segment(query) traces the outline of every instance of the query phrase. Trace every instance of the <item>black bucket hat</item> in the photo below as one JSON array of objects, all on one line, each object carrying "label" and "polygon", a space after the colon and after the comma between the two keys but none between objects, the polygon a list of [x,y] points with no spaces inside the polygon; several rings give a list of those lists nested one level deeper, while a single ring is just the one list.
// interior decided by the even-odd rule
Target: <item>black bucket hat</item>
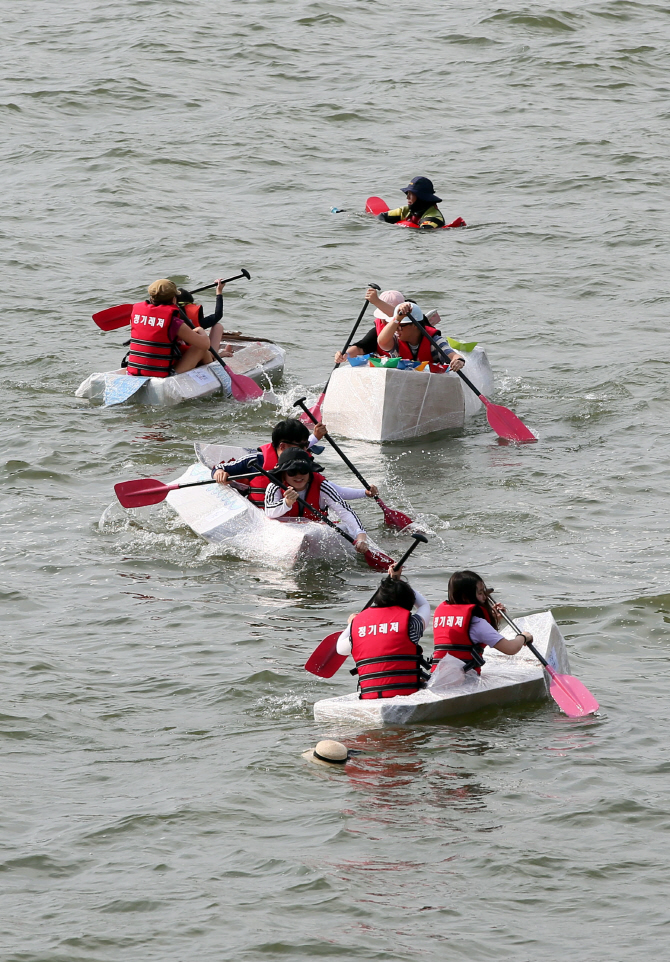
[{"label": "black bucket hat", "polygon": [[316,471],[323,471],[322,466],[317,463],[310,454],[298,448],[289,448],[280,455],[277,465],[271,473],[276,479],[281,480],[281,474],[285,472],[308,473],[312,474]]},{"label": "black bucket hat", "polygon": [[419,200],[426,203],[437,204],[443,200],[435,195],[432,181],[425,177],[419,176],[412,179],[406,188],[402,188],[402,192],[406,194],[410,191],[416,194]]},{"label": "black bucket hat", "polygon": [[178,288],[177,295],[177,299],[178,303],[183,304],[190,303],[194,303],[194,297],[187,289],[183,288]]}]

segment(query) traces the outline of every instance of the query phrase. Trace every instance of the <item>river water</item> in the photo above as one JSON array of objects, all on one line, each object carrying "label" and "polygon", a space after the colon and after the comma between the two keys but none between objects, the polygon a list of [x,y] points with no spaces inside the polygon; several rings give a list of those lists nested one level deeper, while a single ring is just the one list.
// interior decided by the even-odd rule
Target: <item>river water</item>
[{"label": "river water", "polygon": [[[1,588],[3,608],[1,958],[7,962],[335,959],[610,962],[664,958],[668,927],[665,778],[669,596],[668,291],[668,7],[651,1],[544,4],[235,1],[28,4],[4,0],[2,271],[8,336],[0,385],[4,418]],[[168,480],[191,462],[194,439],[256,445],[304,387],[315,396],[360,307],[367,282],[399,288],[442,313],[444,332],[484,344],[496,374],[496,395],[539,434],[538,445],[501,446],[481,414],[463,429],[407,444],[346,446],[389,502],[421,519],[435,535],[413,558],[407,575],[436,605],[455,567],[479,569],[515,615],[552,608],[568,642],[572,670],[601,701],[599,717],[570,721],[551,702],[409,729],[323,731],[311,718],[314,700],[353,688],[347,671],[326,682],[301,669],[308,652],[367,598],[377,578],[361,563],[283,569],[211,549],[165,512],[143,525],[121,518],[99,525],[117,480],[150,475]],[[169,410],[90,407],[72,394],[88,372],[116,368],[125,332],[100,333],[90,313],[137,298],[154,277],[169,275],[196,287],[242,267],[253,276],[226,289],[228,326],[276,338],[289,352],[280,408],[206,399]],[[447,219],[464,216],[469,229],[427,236],[382,225],[361,213],[368,194],[399,203],[403,186],[417,173],[433,177]],[[331,733],[361,751],[343,773],[305,764],[299,753]],[[406,545],[368,504],[362,510],[373,537],[392,555]],[[346,471],[328,451],[322,456],[332,478],[348,484]]]}]

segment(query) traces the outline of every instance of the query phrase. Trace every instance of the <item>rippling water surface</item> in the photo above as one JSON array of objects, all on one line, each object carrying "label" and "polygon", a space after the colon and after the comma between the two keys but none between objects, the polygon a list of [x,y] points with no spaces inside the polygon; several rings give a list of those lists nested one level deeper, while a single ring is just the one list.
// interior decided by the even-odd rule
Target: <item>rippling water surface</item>
[{"label": "rippling water surface", "polygon": [[[4,414],[1,599],[3,606],[1,954],[9,962],[311,959],[614,962],[664,958],[668,923],[666,838],[669,474],[668,225],[668,8],[623,0],[552,7],[454,3],[156,2],[28,4],[4,0],[2,252],[7,341],[0,385]],[[496,400],[514,409],[539,435],[539,444],[519,449],[499,444],[481,415],[461,430],[402,445],[346,444],[389,501],[426,523],[435,536],[412,560],[411,579],[437,604],[456,566],[484,572],[514,613],[552,608],[568,641],[572,669],[602,702],[600,717],[569,721],[550,704],[477,714],[448,725],[377,731],[320,730],[311,719],[314,700],[353,687],[346,671],[327,683],[302,671],[305,656],[367,598],[376,578],[361,564],[279,570],[208,547],[165,510],[135,521],[110,510],[115,480],[150,475],[169,480],[191,461],[193,439],[256,445],[304,388],[316,394],[352,324],[369,281],[401,289],[441,312],[444,332],[483,343],[496,373]],[[116,368],[126,332],[100,333],[90,313],[140,296],[149,280],[168,274],[197,287],[243,266],[253,275],[225,291],[227,324],[276,338],[289,352],[280,408],[207,400],[168,410],[89,407],[72,394],[88,372]],[[446,217],[464,216],[469,229],[428,236],[385,227],[362,214],[366,195],[401,201],[399,188],[418,173],[433,177]],[[336,735],[362,751],[343,773],[308,766],[299,755],[322,735]],[[390,554],[406,545],[365,505],[369,531]],[[347,484],[345,469],[325,451],[330,476]]]}]

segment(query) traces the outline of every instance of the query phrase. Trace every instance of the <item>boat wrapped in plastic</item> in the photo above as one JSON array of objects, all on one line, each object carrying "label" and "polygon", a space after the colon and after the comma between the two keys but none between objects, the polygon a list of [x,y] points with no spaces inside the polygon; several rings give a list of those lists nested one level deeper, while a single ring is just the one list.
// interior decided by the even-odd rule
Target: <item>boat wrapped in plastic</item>
[{"label": "boat wrapped in plastic", "polygon": [[[460,683],[423,689],[410,695],[381,699],[360,699],[356,692],[337,697],[323,699],[314,703],[314,719],[319,723],[340,723],[377,727],[434,722],[493,706],[502,707],[543,700],[550,696],[547,675],[539,662],[527,648],[510,657],[492,648],[485,648],[486,662],[479,677],[474,671],[459,673]],[[521,628],[533,633],[535,646],[556,672],[568,673],[570,669],[565,641],[550,610],[518,619]],[[514,634],[511,628],[504,628],[500,633],[511,638]]]},{"label": "boat wrapped in plastic", "polygon": [[[391,441],[418,437],[441,430],[463,427],[466,418],[480,412],[483,404],[455,373],[431,373],[427,370],[402,369],[343,364],[331,376],[323,403],[322,416],[331,433],[368,441]],[[467,356],[463,372],[486,397],[493,391],[493,375],[485,351],[478,346]]]},{"label": "boat wrapped in plastic", "polygon": [[[272,565],[289,566],[307,559],[335,562],[346,562],[357,557],[354,548],[334,530],[324,524],[299,518],[286,521],[273,520],[230,485],[215,484],[172,491],[166,497],[167,502],[195,533],[211,543],[224,546],[238,556]],[[212,467],[218,463],[245,457],[256,452],[251,449],[229,446],[203,444],[196,441],[195,448],[199,463],[189,467],[183,475],[176,480],[180,483],[210,479]]]},{"label": "boat wrapped in plastic", "polygon": [[[173,406],[184,401],[220,393],[230,397],[231,391],[230,378],[218,361],[190,371],[165,378],[155,378],[128,375],[125,369],[91,374],[76,390],[75,396],[88,399],[106,406],[128,403],[162,406]],[[223,340],[221,347],[231,346],[235,354],[223,361],[234,373],[248,376],[261,386],[267,386],[280,380],[284,370],[285,352],[278,344],[267,341]]]}]

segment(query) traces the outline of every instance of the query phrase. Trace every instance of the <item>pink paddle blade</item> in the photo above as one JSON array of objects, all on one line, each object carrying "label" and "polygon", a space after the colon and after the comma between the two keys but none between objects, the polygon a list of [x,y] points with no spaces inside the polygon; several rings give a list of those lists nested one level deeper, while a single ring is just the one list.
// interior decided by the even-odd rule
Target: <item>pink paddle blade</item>
[{"label": "pink paddle blade", "polygon": [[[315,405],[311,409],[311,413],[318,423],[321,421],[321,413],[323,402],[325,397],[325,393],[322,393],[319,397]],[[303,413],[300,417],[300,421],[311,429],[314,423],[307,414],[303,412]]]},{"label": "pink paddle blade", "polygon": [[586,687],[576,678],[570,675],[558,674],[549,666],[545,666],[551,677],[550,693],[555,701],[564,713],[570,717],[579,717],[591,714],[599,710],[599,705],[596,699]]},{"label": "pink paddle blade", "polygon": [[144,478],[115,484],[114,489],[117,497],[123,508],[133,508],[156,504],[162,502],[170,491],[178,488],[178,484],[167,485],[156,479]]},{"label": "pink paddle blade", "polygon": [[226,369],[231,379],[231,388],[233,397],[238,401],[245,401],[262,397],[264,392],[262,388],[254,381],[245,375],[235,374],[227,364]]},{"label": "pink paddle blade", "polygon": [[393,559],[380,550],[372,548],[367,550],[364,555],[366,561],[370,568],[382,572],[387,572],[389,565],[395,564],[394,563]]},{"label": "pink paddle blade", "polygon": [[341,632],[337,631],[328,636],[318,645],[305,664],[305,669],[311,673],[324,678],[329,678],[333,676],[345,661],[347,656],[344,656],[337,653],[336,644]]},{"label": "pink paddle blade", "polygon": [[101,311],[92,315],[92,318],[99,328],[104,331],[109,331],[126,326],[130,323],[133,304],[124,304]]},{"label": "pink paddle blade", "polygon": [[537,438],[513,412],[503,406],[494,404],[482,395],[478,396],[486,408],[488,421],[492,429],[502,438],[519,443],[537,443]]},{"label": "pink paddle blade", "polygon": [[376,216],[381,213],[387,212],[389,208],[385,201],[378,197],[369,197],[366,202],[366,212]]},{"label": "pink paddle blade", "polygon": [[381,498],[377,497],[376,501],[382,509],[384,516],[385,523],[392,527],[402,530],[413,523],[410,517],[396,509],[391,509],[383,502]]}]

